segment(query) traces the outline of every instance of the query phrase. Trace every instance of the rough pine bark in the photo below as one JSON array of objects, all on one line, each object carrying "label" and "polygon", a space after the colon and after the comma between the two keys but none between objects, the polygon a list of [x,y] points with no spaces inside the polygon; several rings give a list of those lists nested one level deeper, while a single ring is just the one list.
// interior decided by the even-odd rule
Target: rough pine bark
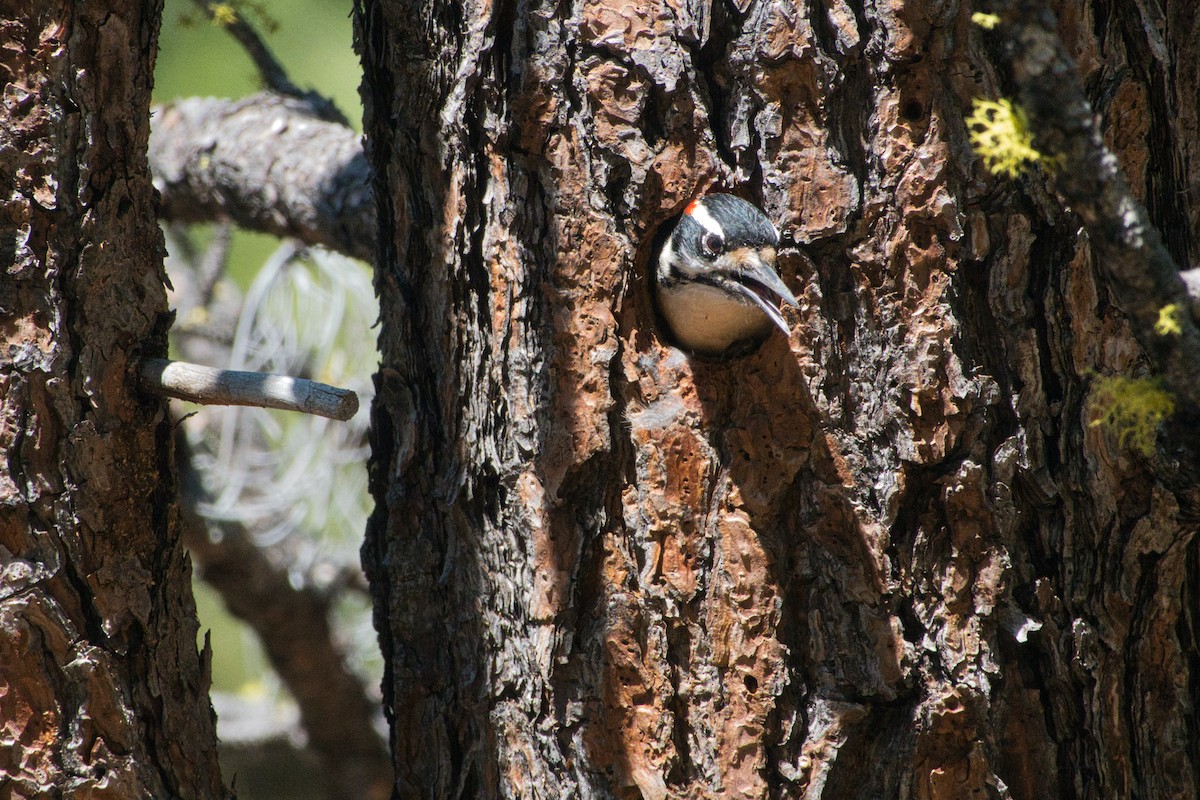
[{"label": "rough pine bark", "polygon": [[0,169],[6,193],[0,212],[2,238],[0,402],[0,765],[0,797],[216,798],[225,796],[217,763],[207,664],[198,652],[190,567],[180,541],[171,468],[171,427],[163,402],[137,393],[135,364],[142,355],[165,355],[167,316],[162,245],[146,158],[152,66],[161,9],[159,3],[64,2],[4,3],[0,11],[0,69],[5,89],[0,121]]},{"label": "rough pine bark", "polygon": [[[1197,508],[1194,410],[1184,408],[1152,457],[1130,452],[1106,429],[1090,426],[1089,389],[1098,374],[1144,375],[1149,365],[1094,261],[1090,244],[1042,171],[1014,181],[989,176],[971,154],[964,122],[973,98],[1003,95],[995,35],[971,22],[972,4],[945,0],[540,3],[360,0],[355,17],[364,67],[368,157],[376,170],[383,361],[374,411],[372,482],[378,505],[363,549],[387,668],[384,688],[400,797],[873,798],[1197,797],[1200,778]],[[1109,141],[1181,266],[1195,266],[1198,30],[1191,4],[1066,0],[1053,6]],[[650,290],[656,233],[693,198],[712,188],[757,201],[781,228],[780,271],[803,307],[786,311],[793,332],[728,363],[692,358],[673,348],[657,321]]]}]

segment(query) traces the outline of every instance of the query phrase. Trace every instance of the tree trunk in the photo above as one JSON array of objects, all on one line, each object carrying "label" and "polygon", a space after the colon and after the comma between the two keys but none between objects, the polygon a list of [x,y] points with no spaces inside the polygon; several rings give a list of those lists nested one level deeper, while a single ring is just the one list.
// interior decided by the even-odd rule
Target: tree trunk
[{"label": "tree trunk", "polygon": [[[1097,375],[1146,373],[1147,363],[1074,220],[1042,172],[1014,181],[988,175],[971,153],[964,121],[974,99],[1002,94],[989,49],[1006,45],[971,21],[972,4],[918,0],[866,3],[503,4],[360,0],[355,16],[365,71],[367,150],[377,174],[382,366],[374,411],[372,481],[378,504],[363,551],[376,602],[399,797],[1016,797],[1196,797],[1200,792],[1197,501],[1195,411],[1185,408],[1153,456],[1135,454],[1090,420],[1089,388]],[[1109,141],[1181,265],[1196,264],[1199,34],[1190,0],[1143,4],[1066,0],[1055,7]],[[789,313],[790,341],[777,334],[752,355],[723,362],[687,357],[666,341],[651,296],[655,234],[694,197],[713,187],[757,201],[784,232],[778,264],[802,307]]]},{"label": "tree trunk", "polygon": [[0,796],[9,797],[215,798],[225,796],[217,764],[206,660],[198,653],[189,564],[180,543],[171,466],[171,427],[162,402],[136,392],[136,359],[165,353],[168,322],[161,245],[146,157],[152,65],[161,10],[159,3],[66,2],[6,3],[0,15],[5,91],[0,132],[0,170],[9,194],[3,208],[4,279],[0,284],[4,347],[0,394],[0,699]]}]

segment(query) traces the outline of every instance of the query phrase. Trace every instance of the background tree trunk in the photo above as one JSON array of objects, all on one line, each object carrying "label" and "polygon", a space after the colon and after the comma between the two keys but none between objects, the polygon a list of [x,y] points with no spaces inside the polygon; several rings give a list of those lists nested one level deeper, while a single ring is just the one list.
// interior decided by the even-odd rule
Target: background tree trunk
[{"label": "background tree trunk", "polygon": [[[1194,797],[1200,792],[1197,505],[1194,412],[1186,409],[1155,456],[1141,458],[1089,423],[1088,388],[1095,374],[1143,374],[1147,364],[1074,221],[1039,175],[1012,182],[987,175],[970,152],[964,120],[973,99],[1002,93],[988,50],[1004,44],[970,21],[970,4],[918,0],[869,3],[502,4],[361,0],[356,21],[365,70],[366,126],[380,212],[381,371],[374,415],[373,491],[379,503],[364,548],[387,670],[384,686],[401,797]],[[1198,31],[1190,1],[1137,4],[1066,0],[1055,7],[1109,141],[1181,265],[1195,265]],[[784,232],[780,271],[801,301],[788,343],[776,335],[752,356],[722,364],[685,357],[662,340],[649,293],[655,233],[693,197],[715,187],[757,200]]]},{"label": "background tree trunk", "polygon": [[224,796],[217,763],[206,663],[197,651],[190,568],[180,542],[171,465],[171,428],[163,402],[136,393],[136,359],[165,353],[168,322],[161,245],[146,157],[151,74],[161,7],[156,3],[17,2],[0,10],[0,70],[5,86],[0,136],[0,170],[8,193],[2,212],[4,279],[0,283],[4,348],[0,382],[0,716],[0,795],[7,797],[81,796],[214,798]]}]

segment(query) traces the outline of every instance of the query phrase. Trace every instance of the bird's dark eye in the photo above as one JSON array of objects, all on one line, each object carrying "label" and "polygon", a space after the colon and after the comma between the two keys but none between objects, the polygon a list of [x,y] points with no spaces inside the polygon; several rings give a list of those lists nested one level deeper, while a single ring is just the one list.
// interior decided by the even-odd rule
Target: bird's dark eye
[{"label": "bird's dark eye", "polygon": [[719,234],[710,231],[704,233],[701,240],[701,244],[704,254],[709,257],[714,257],[723,249],[724,243],[723,237]]}]

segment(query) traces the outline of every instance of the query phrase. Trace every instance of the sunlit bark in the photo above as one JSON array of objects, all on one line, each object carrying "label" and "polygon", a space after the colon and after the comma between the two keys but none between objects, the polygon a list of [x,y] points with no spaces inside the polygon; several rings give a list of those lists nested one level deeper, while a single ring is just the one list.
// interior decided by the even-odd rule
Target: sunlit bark
[{"label": "sunlit bark", "polygon": [[[363,1],[356,17],[366,79],[368,153],[377,178],[383,363],[374,415],[374,515],[363,554],[376,599],[400,796],[445,797],[1195,797],[1197,783],[1196,506],[1194,415],[1186,408],[1150,458],[1128,451],[1110,431],[1089,425],[1088,390],[1096,374],[1144,374],[1149,366],[1074,221],[1040,172],[1015,181],[989,176],[970,151],[964,120],[973,99],[1004,92],[989,50],[1003,45],[956,2],[659,4],[506,4]],[[1061,29],[1115,152],[1181,266],[1194,265],[1195,181],[1196,93],[1171,76],[1196,70],[1197,34],[1185,2],[1166,2],[1163,26],[1126,4],[1060,3]],[[758,201],[783,231],[780,271],[801,302],[788,341],[777,335],[754,354],[726,363],[690,359],[663,339],[649,288],[655,233],[695,195],[714,186]]]}]

